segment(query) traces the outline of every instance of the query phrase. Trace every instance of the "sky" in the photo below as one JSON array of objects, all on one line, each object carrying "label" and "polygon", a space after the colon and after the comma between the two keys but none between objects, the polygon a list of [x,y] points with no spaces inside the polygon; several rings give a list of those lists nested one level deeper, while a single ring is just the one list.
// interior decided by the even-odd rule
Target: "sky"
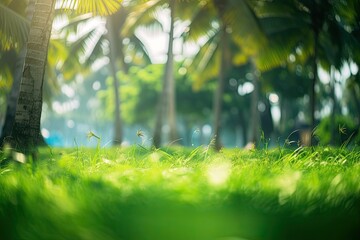
[{"label": "sky", "polygon": [[[164,31],[160,30],[144,29],[139,29],[136,33],[143,42],[147,48],[149,52],[151,59],[154,63],[165,63],[167,58],[166,56],[167,52],[169,38],[170,24],[170,12],[166,9],[159,12],[158,16],[159,20],[163,25]],[[189,56],[193,55],[197,52],[199,48],[196,44],[192,44],[188,43],[183,46],[182,40],[179,38],[182,33],[187,27],[187,23],[183,23],[175,22],[176,26],[174,34],[174,50],[175,58],[181,56]]]}]

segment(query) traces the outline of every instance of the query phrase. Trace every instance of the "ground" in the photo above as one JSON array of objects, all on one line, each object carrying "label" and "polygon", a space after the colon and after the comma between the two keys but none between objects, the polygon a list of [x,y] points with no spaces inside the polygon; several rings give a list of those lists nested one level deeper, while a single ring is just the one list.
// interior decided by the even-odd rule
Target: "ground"
[{"label": "ground", "polygon": [[[150,149],[138,146],[128,148],[66,149],[56,149],[44,148],[40,150],[41,159],[34,163],[21,164],[14,162],[0,168],[0,239],[203,239],[359,239],[360,215],[360,149],[330,148],[300,148],[293,150],[283,148],[256,150],[225,149],[217,154],[207,147]],[[2,160],[7,156],[3,151]]]}]

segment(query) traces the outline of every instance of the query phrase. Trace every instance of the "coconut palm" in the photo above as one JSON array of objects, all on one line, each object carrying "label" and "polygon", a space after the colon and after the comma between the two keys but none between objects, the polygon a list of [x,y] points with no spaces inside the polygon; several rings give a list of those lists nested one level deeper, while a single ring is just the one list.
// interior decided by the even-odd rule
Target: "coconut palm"
[{"label": "coconut palm", "polygon": [[[83,65],[90,67],[97,60],[106,57],[109,59],[109,71],[113,79],[114,103],[114,133],[113,144],[120,144],[123,138],[122,129],[121,102],[119,89],[119,69],[123,77],[127,76],[130,63],[125,60],[129,57],[138,64],[150,63],[150,59],[147,51],[144,45],[135,34],[135,28],[127,29],[127,31],[122,31],[126,26],[126,21],[133,10],[135,6],[125,2],[122,7],[113,15],[101,19],[97,24],[93,24],[93,14],[86,14],[79,16],[71,17],[68,23],[61,30],[67,35],[78,32],[84,28],[80,25],[88,26],[86,31],[81,32],[76,40],[70,43],[71,50],[78,58],[82,60]],[[140,61],[138,56],[142,56]],[[125,39],[128,43],[124,44]],[[148,21],[152,21],[150,18]],[[138,24],[136,21],[134,24]]]},{"label": "coconut palm", "polygon": [[[1,0],[0,7],[0,14],[3,23],[7,22],[11,23],[3,26],[0,31],[0,49],[5,50],[9,50],[13,52],[19,51],[13,59],[5,55],[5,64],[2,66],[7,66],[7,64],[13,65],[13,69],[7,78],[12,78],[11,88],[6,101],[6,109],[4,121],[0,137],[0,146],[2,146],[3,142],[6,137],[10,136],[14,121],[17,101],[19,94],[22,70],[25,58],[26,50],[25,42],[26,42],[30,23],[34,10],[35,0],[30,0],[26,7],[26,1],[21,1],[15,6],[9,4],[5,5]],[[25,8],[26,10],[26,18],[21,15],[25,15]]]},{"label": "coconut palm", "polygon": [[[220,140],[221,130],[221,117],[224,86],[228,70],[231,65],[241,65],[247,63],[258,48],[266,42],[261,30],[251,2],[249,1],[237,1],[227,0],[225,1],[211,0],[199,2],[198,8],[194,11],[195,13],[185,37],[189,40],[206,39],[194,59],[190,67],[190,71],[195,73],[195,88],[201,87],[202,84],[210,79],[217,78],[217,87],[214,96],[213,111],[213,133],[214,145],[216,149],[220,149],[222,145]],[[236,45],[237,55],[232,51]],[[259,128],[259,124],[254,124],[254,129]]]},{"label": "coconut palm", "polygon": [[[155,147],[159,147],[161,144],[162,130],[164,118],[169,120],[168,121],[170,129],[170,141],[175,140],[177,134],[176,133],[175,98],[174,82],[173,71],[173,52],[174,30],[174,16],[175,0],[169,0],[170,18],[170,26],[168,46],[167,59],[164,70],[163,78],[162,83],[162,89],[157,108],[155,128],[153,138],[153,143]],[[141,3],[143,1],[138,2],[137,10],[135,10],[131,18],[129,18],[127,26],[132,27],[139,27],[139,24],[135,25],[131,23],[138,19],[146,19],[151,18],[156,19],[155,15],[159,8],[163,8],[168,1],[158,0],[157,1],[153,1]],[[167,118],[165,118],[165,113],[169,114]],[[125,31],[129,31],[126,28]]]},{"label": "coconut palm", "polygon": [[[29,27],[29,21],[31,16],[25,17],[25,11],[27,3],[27,0],[16,1],[18,2],[10,1],[0,0],[0,20],[1,24],[0,33],[0,51],[7,50],[14,48],[18,49],[26,43],[28,29]],[[29,6],[33,6],[33,3],[29,2]],[[30,16],[31,11],[28,11]]]},{"label": "coconut palm", "polygon": [[[355,1],[343,2],[339,3],[331,1],[309,1],[287,0],[276,0],[274,1],[264,1],[256,7],[257,13],[261,20],[262,26],[268,37],[270,44],[269,48],[265,49],[257,56],[256,63],[259,69],[266,70],[286,64],[290,56],[295,61],[303,65],[308,64],[309,60],[312,62],[311,84],[309,91],[310,100],[309,105],[310,124],[313,130],[316,123],[315,114],[317,98],[316,96],[315,87],[318,83],[318,68],[320,65],[329,72],[332,66],[339,70],[345,61],[350,58],[351,52],[347,45],[354,41],[347,30],[348,26],[342,23],[342,15],[339,10],[344,3],[348,12],[350,2],[357,2]],[[355,14],[347,13],[348,17]],[[344,13],[344,6],[342,7]]]},{"label": "coconut palm", "polygon": [[[55,0],[37,0],[35,5],[34,14],[30,25],[30,29],[27,42],[27,49],[23,71],[19,96],[16,110],[15,121],[12,132],[12,142],[18,150],[28,153],[33,153],[39,139],[40,127],[40,122],[42,107],[42,93],[45,69],[48,47],[52,26],[55,8]],[[63,0],[61,7],[72,8],[80,12],[86,12],[93,11],[102,15],[114,13],[120,6],[120,1],[115,0],[101,1],[87,0],[89,1],[73,0]]]},{"label": "coconut palm", "polygon": [[164,115],[167,113],[167,117],[169,126],[169,141],[176,141],[177,137],[176,126],[176,109],[175,96],[174,69],[174,58],[173,47],[174,37],[175,5],[175,0],[169,0],[170,18],[170,26],[168,46],[167,56],[167,60],[165,65],[162,86],[162,91],[161,96],[159,100],[157,108],[156,121],[153,139],[153,143],[155,147],[159,147],[161,145],[161,141],[163,122]]},{"label": "coconut palm", "polygon": [[[2,77],[7,80],[5,82],[10,90],[6,91],[3,95],[7,94],[6,105],[4,116],[4,120],[0,137],[0,145],[2,146],[4,142],[4,139],[10,136],[15,119],[15,115],[17,100],[19,95],[22,72],[26,50],[26,46],[21,41],[14,36],[17,40],[10,50],[3,52],[0,57],[0,66],[5,69],[1,73]],[[81,68],[79,64],[69,51],[65,45],[65,41],[55,33],[50,39],[49,50],[47,61],[46,74],[45,78],[43,96],[45,102],[49,103],[53,95],[57,93],[59,89],[58,84],[58,73],[61,72],[64,78],[73,79],[75,74],[84,71],[83,67]],[[31,19],[35,4],[35,0],[29,1],[27,6],[19,4],[22,8],[17,5],[17,11],[23,12],[24,9],[26,9],[28,20],[23,18],[16,14],[9,15],[9,18],[14,18],[12,22],[24,25],[27,25],[27,31],[30,25],[26,23]],[[43,144],[45,143],[41,137],[39,144]],[[26,37],[28,33],[24,28],[24,33]],[[10,65],[12,71],[8,71]],[[10,4],[6,7],[10,8]]]},{"label": "coconut palm", "polygon": [[156,120],[153,138],[153,142],[154,146],[159,147],[162,141],[162,133],[163,125],[167,123],[169,127],[169,135],[168,140],[172,143],[178,141],[176,125],[176,105],[175,98],[176,100],[174,73],[174,56],[173,47],[175,36],[174,37],[175,23],[179,20],[183,21],[190,18],[194,6],[197,6],[198,1],[189,1],[173,0],[167,1],[163,0],[147,1],[137,0],[133,1],[136,6],[128,21],[127,26],[129,26],[123,30],[128,32],[128,28],[131,29],[141,27],[151,27],[155,26],[159,27],[159,22],[154,21],[151,25],[147,24],[148,19],[156,19],[157,13],[162,9],[168,9],[170,12],[170,23],[168,43],[167,60],[165,64],[163,77],[162,80],[162,90],[159,97],[156,115]]}]

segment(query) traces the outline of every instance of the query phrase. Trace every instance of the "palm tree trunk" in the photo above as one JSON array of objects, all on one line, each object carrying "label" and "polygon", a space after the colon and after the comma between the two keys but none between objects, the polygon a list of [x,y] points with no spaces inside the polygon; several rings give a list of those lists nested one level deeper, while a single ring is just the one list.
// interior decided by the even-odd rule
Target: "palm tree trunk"
[{"label": "palm tree trunk", "polygon": [[260,135],[261,122],[260,118],[260,114],[258,109],[259,97],[259,81],[258,77],[255,72],[255,66],[254,68],[254,73],[253,82],[254,88],[253,92],[251,96],[251,116],[250,118],[252,122],[251,125],[250,142],[253,142],[255,145],[259,143]]},{"label": "palm tree trunk", "polygon": [[114,20],[111,15],[108,19],[107,24],[108,36],[110,47],[110,52],[109,56],[110,60],[109,64],[110,66],[110,71],[113,78],[113,87],[115,99],[115,104],[114,135],[113,144],[116,145],[121,145],[123,136],[122,127],[121,112],[120,105],[121,107],[119,88],[119,80],[117,76],[117,70],[116,63],[118,48],[117,49],[116,37],[115,35],[116,33]]},{"label": "palm tree trunk", "polygon": [[266,139],[270,139],[274,131],[274,125],[273,118],[271,110],[271,106],[270,101],[268,97],[264,96],[263,99],[265,106],[265,110],[263,114],[261,114],[260,119],[261,124],[264,135]]},{"label": "palm tree trunk", "polygon": [[[165,102],[163,102],[163,99],[165,99],[164,94],[165,96],[165,91],[162,91],[162,92],[159,98],[157,108],[156,117],[155,128],[153,136],[153,145],[157,148],[159,148],[161,145],[162,134],[163,118],[163,114],[165,106]],[[162,88],[163,89],[165,89],[166,85],[165,81],[163,79]]]},{"label": "palm tree trunk", "polygon": [[220,135],[221,133],[221,118],[223,99],[224,91],[225,77],[226,65],[227,37],[226,26],[224,25],[221,30],[220,42],[219,44],[221,48],[220,50],[221,54],[220,58],[220,68],[218,78],[218,82],[216,91],[214,97],[213,109],[214,113],[213,134],[214,143],[214,147],[216,150],[220,150],[222,146]]},{"label": "palm tree trunk", "polygon": [[163,78],[162,87],[162,92],[158,102],[156,120],[154,133],[153,138],[153,145],[156,147],[160,147],[162,140],[162,132],[163,122],[165,118],[166,114],[170,129],[170,141],[174,141],[177,137],[176,126],[176,119],[175,96],[175,88],[173,72],[173,51],[174,29],[174,14],[175,0],[171,0],[170,2],[171,18],[168,49],[167,60],[165,67]]},{"label": "palm tree trunk", "polygon": [[174,55],[173,51],[174,33],[175,4],[175,0],[171,0],[169,4],[170,4],[171,18],[169,37],[169,44],[167,64],[166,66],[167,68],[165,73],[168,83],[167,87],[168,87],[168,113],[169,133],[169,141],[172,143],[177,140],[178,136],[177,132],[176,117],[176,94],[175,90],[174,67]]},{"label": "palm tree trunk", "polygon": [[331,91],[332,109],[330,119],[330,123],[331,135],[330,144],[333,145],[335,144],[336,128],[335,118],[336,116],[336,103],[335,86],[335,82],[336,82],[334,74],[334,68],[332,65],[331,67],[330,77]]},{"label": "palm tree trunk", "polygon": [[51,33],[54,11],[55,0],[38,0],[35,5],[34,14],[31,22],[27,45],[27,51],[22,76],[19,97],[15,117],[15,122],[12,133],[12,137],[16,144],[17,149],[27,154],[34,153],[37,144],[39,140],[40,130],[40,123],[42,108],[42,91],[44,79],[45,68],[47,60],[47,54],[49,41]]},{"label": "palm tree trunk", "polygon": [[[7,98],[7,104],[4,124],[3,125],[0,138],[0,146],[2,146],[6,138],[10,136],[14,125],[17,101],[19,96],[21,80],[22,76],[22,70],[23,70],[26,53],[26,46],[23,46],[18,54],[15,65],[15,69],[13,77],[13,83],[9,94]],[[30,22],[33,16],[35,4],[35,0],[30,0],[27,6],[26,11],[26,17]]]},{"label": "palm tree trunk", "polygon": [[289,100],[284,98],[281,94],[280,99],[280,121],[279,130],[281,135],[288,134],[284,132],[287,130],[287,124],[289,112]]},{"label": "palm tree trunk", "polygon": [[[318,67],[317,63],[318,53],[318,41],[319,35],[318,31],[315,25],[314,30],[314,42],[313,71],[313,76],[311,84],[310,101],[310,106],[311,114],[310,112],[311,120],[311,128],[312,132],[315,129],[316,125],[315,113],[316,109],[316,92],[315,90],[318,77],[318,70],[317,72]],[[312,147],[315,143],[315,140],[313,134],[311,134],[311,139],[310,144]]]},{"label": "palm tree trunk", "polygon": [[126,7],[121,7],[116,13],[108,18],[112,18],[113,26],[113,30],[115,34],[114,34],[116,46],[117,46],[116,51],[120,65],[121,69],[125,75],[127,75],[129,70],[129,64],[125,61],[124,44],[123,45],[124,36],[120,33],[122,28],[123,28],[125,23],[128,16],[129,15],[128,10]]},{"label": "palm tree trunk", "polygon": [[248,139],[247,134],[248,126],[247,128],[247,123],[245,119],[244,112],[240,111],[238,115],[239,117],[239,121],[238,125],[241,127],[242,135],[242,141],[244,146],[245,146]]},{"label": "palm tree trunk", "polygon": [[353,97],[354,102],[357,110],[357,125],[359,129],[360,127],[360,100],[358,96],[358,90],[357,92],[355,86],[351,88],[351,94]]}]

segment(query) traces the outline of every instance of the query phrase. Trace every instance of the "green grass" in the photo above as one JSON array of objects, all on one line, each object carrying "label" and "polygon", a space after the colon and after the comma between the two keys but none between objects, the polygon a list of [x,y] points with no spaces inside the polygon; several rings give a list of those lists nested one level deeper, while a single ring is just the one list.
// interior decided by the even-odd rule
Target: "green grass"
[{"label": "green grass", "polygon": [[[94,149],[41,149],[40,155],[42,159],[34,164],[20,164],[13,162],[0,168],[0,239],[152,239],[193,239],[197,240],[208,239],[230,240],[253,239],[360,239],[360,153],[359,149],[301,148],[294,151],[283,149],[249,151],[237,149],[226,149],[219,153],[200,147],[195,149],[177,148],[158,150],[148,150],[138,146],[128,148]],[[0,153],[0,160],[5,158],[6,153]]]}]

